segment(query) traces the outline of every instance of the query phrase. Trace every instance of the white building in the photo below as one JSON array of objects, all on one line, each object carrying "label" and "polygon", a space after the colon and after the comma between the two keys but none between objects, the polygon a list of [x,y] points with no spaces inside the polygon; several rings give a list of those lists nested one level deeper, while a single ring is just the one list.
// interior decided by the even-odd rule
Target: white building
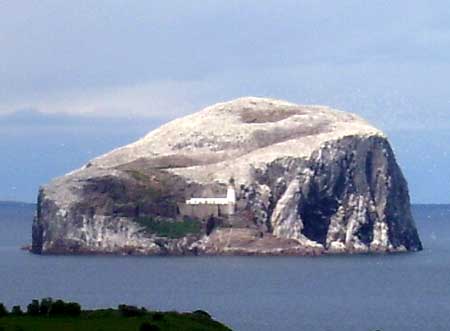
[{"label": "white building", "polygon": [[226,197],[222,198],[215,197],[213,198],[193,198],[186,200],[186,204],[189,205],[227,205],[229,206],[228,211],[229,214],[234,214],[236,201],[236,194],[233,181],[231,179],[230,182],[228,186],[227,191]]}]

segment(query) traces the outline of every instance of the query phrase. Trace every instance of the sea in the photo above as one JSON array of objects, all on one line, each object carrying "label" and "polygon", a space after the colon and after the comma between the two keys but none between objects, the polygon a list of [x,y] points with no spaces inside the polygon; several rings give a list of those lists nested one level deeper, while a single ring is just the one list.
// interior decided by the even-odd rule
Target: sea
[{"label": "sea", "polygon": [[94,256],[37,256],[20,249],[20,247],[31,242],[31,222],[35,207],[30,204],[0,203],[0,301],[10,307],[19,303],[24,307],[34,298],[52,297],[79,302],[85,308],[114,307],[123,303],[161,310],[191,311],[201,309],[208,311],[214,318],[239,331],[276,331],[280,330],[319,331],[375,331],[450,330],[450,205],[413,205],[413,212],[424,248],[422,252],[385,255],[367,255],[300,257],[146,257]]}]

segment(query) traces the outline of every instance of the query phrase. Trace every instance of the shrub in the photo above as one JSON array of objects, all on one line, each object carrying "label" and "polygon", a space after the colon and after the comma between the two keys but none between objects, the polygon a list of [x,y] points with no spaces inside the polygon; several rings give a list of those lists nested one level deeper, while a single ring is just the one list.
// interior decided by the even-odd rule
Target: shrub
[{"label": "shrub", "polygon": [[211,315],[207,312],[203,310],[197,310],[193,312],[193,314],[199,316],[204,317],[210,319],[211,319]]},{"label": "shrub", "polygon": [[160,321],[164,319],[164,314],[160,312],[156,312],[152,314],[152,319],[155,321]]},{"label": "shrub", "polygon": [[20,306],[18,305],[16,305],[12,307],[11,314],[15,316],[19,316],[23,315],[23,312]]},{"label": "shrub", "polygon": [[41,301],[40,305],[39,310],[40,315],[48,315],[50,311],[51,307],[53,301],[52,298],[43,298]]},{"label": "shrub", "polygon": [[151,324],[148,322],[144,322],[140,325],[139,330],[140,331],[160,331],[160,329],[157,325]]},{"label": "shrub", "polygon": [[70,302],[65,304],[65,313],[67,316],[76,317],[81,315],[81,305],[75,302]]},{"label": "shrub", "polygon": [[144,310],[142,310],[135,306],[125,305],[123,304],[118,306],[118,309],[121,315],[125,317],[133,317],[138,316],[142,316],[147,312]]},{"label": "shrub", "polygon": [[75,317],[80,315],[81,313],[81,305],[75,302],[69,302],[67,303],[62,300],[55,300],[57,301],[51,303],[51,306],[49,311],[49,315],[52,316],[68,316]]},{"label": "shrub", "polygon": [[60,300],[56,300],[56,301],[51,303],[51,307],[49,313],[50,316],[60,316],[65,314],[65,305],[64,301]]},{"label": "shrub", "polygon": [[8,313],[8,312],[4,304],[2,303],[0,303],[0,317],[6,316]]},{"label": "shrub", "polygon": [[32,300],[32,301],[27,307],[27,314],[34,316],[39,315],[40,309],[39,301],[37,300]]}]

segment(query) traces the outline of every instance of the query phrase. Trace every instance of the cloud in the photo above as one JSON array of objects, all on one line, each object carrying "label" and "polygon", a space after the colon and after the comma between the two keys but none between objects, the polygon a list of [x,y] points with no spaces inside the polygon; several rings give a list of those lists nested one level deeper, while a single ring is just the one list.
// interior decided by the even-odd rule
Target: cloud
[{"label": "cloud", "polygon": [[0,66],[0,99],[29,96],[38,93],[58,93],[70,90],[139,85],[164,81],[196,81],[212,75],[247,69],[255,71],[281,65],[287,68],[296,65],[330,61],[339,62],[358,61],[373,57],[386,57],[401,63],[406,57],[429,58],[430,52],[434,57],[443,52],[448,54],[449,47],[443,48],[439,40],[432,44],[422,42],[428,31],[446,31],[448,8],[446,1],[436,1],[431,5],[422,1],[396,2],[379,1],[368,4],[355,0],[342,2],[319,1],[283,1],[283,6],[277,1],[215,1],[190,2],[182,1],[138,2],[128,3],[105,1],[80,1],[76,3],[46,0],[36,1],[13,1],[0,3],[0,43],[2,47]]},{"label": "cloud", "polygon": [[249,95],[279,98],[303,104],[325,104],[335,108],[357,113],[384,130],[393,129],[450,128],[448,109],[450,105],[446,84],[450,68],[449,64],[441,62],[424,65],[416,61],[407,61],[400,63],[375,58],[364,61],[344,63],[325,62],[264,68],[256,72],[252,68],[234,70],[207,76],[203,79],[192,81],[164,81],[140,84],[83,90],[73,90],[62,93],[42,96],[11,104],[4,110],[31,108],[54,114],[62,113],[90,117],[138,118],[142,117],[168,120],[191,113],[213,103]]},{"label": "cloud", "polygon": [[195,98],[199,89],[203,91],[206,87],[202,82],[167,81],[144,84],[137,84],[129,86],[122,86],[76,90],[65,91],[55,94],[39,96],[22,101],[22,100],[4,107],[5,110],[9,108],[18,109],[33,107],[47,113],[58,113],[75,114],[89,116],[122,117],[129,117],[142,116],[146,117],[169,118],[179,115],[185,114],[193,110],[192,100]]},{"label": "cloud", "polygon": [[276,1],[261,2],[256,0],[196,3],[180,1],[150,2],[127,4],[105,1],[69,3],[46,0],[26,2],[5,2],[0,4],[0,43],[2,47],[0,66],[0,114],[24,108],[34,108],[44,112],[78,114],[86,116],[175,118],[184,115],[212,103],[246,95],[270,96],[302,103],[321,103],[361,114],[382,128],[401,127],[446,126],[448,110],[447,78],[450,72],[447,59],[450,55],[448,8],[446,1],[437,1],[430,5],[420,1],[402,2],[379,1],[368,4],[357,1],[336,2],[322,1],[285,1],[281,7]]},{"label": "cloud", "polygon": [[[84,140],[88,137],[98,137],[95,139],[102,139],[102,137],[132,137],[136,139],[145,134],[152,129],[166,122],[167,118],[145,117],[128,117],[122,116],[114,117],[98,116],[100,115],[88,116],[76,114],[58,113],[46,113],[31,109],[23,109],[8,114],[0,115],[0,137],[3,143],[9,139],[20,141],[33,140],[37,144],[41,143],[45,144],[49,141],[63,141],[68,137],[76,137],[73,139]],[[30,144],[25,144],[24,148],[28,148]]]},{"label": "cloud", "polygon": [[[370,1],[287,0],[282,2],[271,0],[187,1],[179,0],[128,2],[102,0],[94,1],[16,0],[0,2],[0,145],[5,159],[0,175],[4,187],[23,186],[22,196],[32,197],[38,184],[82,164],[92,157],[137,138],[162,122],[185,115],[210,104],[246,95],[267,96],[302,103],[324,104],[359,114],[394,137],[402,132],[401,149],[411,148],[411,152],[403,156],[413,182],[420,179],[423,168],[433,169],[433,159],[417,167],[417,155],[426,150],[432,141],[438,151],[448,135],[438,135],[435,131],[450,132],[448,80],[450,73],[450,8],[447,1]],[[420,186],[421,201],[439,200],[426,189],[427,181]],[[21,112],[3,116],[19,109],[34,109],[40,112]],[[436,189],[436,195],[448,196],[447,191]],[[438,172],[433,178],[438,182],[442,176]]]}]

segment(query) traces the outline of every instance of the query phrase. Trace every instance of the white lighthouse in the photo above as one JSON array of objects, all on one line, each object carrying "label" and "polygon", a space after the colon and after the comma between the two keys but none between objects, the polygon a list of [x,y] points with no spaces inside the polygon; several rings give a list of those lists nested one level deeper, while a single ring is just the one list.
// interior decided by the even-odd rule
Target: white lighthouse
[{"label": "white lighthouse", "polygon": [[233,215],[235,212],[236,198],[236,194],[234,184],[234,180],[232,177],[229,181],[228,187],[227,190],[227,194],[226,198],[228,203],[228,211],[229,215]]}]

